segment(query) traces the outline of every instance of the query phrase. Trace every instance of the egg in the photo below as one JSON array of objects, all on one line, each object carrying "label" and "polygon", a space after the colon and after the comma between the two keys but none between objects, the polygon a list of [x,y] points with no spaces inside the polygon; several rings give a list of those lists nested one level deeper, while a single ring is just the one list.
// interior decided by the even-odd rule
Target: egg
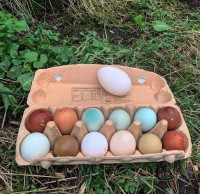
[{"label": "egg", "polygon": [[31,133],[24,138],[21,144],[20,148],[21,154],[24,159],[25,160],[29,162],[36,158],[42,158],[49,152],[50,148],[50,143],[47,137],[43,134],[38,132],[33,132],[35,133]]},{"label": "egg", "polygon": [[167,131],[169,132],[165,133],[162,139],[163,147],[166,150],[185,150],[186,148],[186,141],[183,135],[180,133],[176,131]]},{"label": "egg", "polygon": [[75,124],[78,120],[78,117],[75,111],[71,108],[63,107],[65,108],[58,109],[55,113],[54,117],[54,121],[56,125],[59,129],[63,135],[67,135],[70,134]]},{"label": "egg", "polygon": [[167,120],[168,122],[168,130],[174,130],[178,128],[181,124],[181,118],[180,114],[175,108],[170,106],[165,106],[167,107],[163,107],[159,109],[157,113],[158,121],[162,120],[163,119]]},{"label": "egg", "polygon": [[129,77],[124,71],[118,68],[110,66],[106,66],[101,68],[100,68],[97,74],[98,80],[102,87],[108,92],[114,95],[121,96],[125,95],[130,92],[130,91],[132,87],[131,79]]},{"label": "egg", "polygon": [[96,132],[100,130],[100,129],[103,125],[105,121],[104,115],[103,114],[99,109],[95,108],[90,108],[85,111],[84,112],[82,116],[82,120],[85,124],[88,131],[91,132]]},{"label": "egg", "polygon": [[113,111],[109,116],[109,120],[113,121],[115,127],[117,131],[122,130],[124,130],[128,128],[131,122],[130,116],[125,110],[121,109],[117,109]]},{"label": "egg", "polygon": [[53,119],[50,113],[47,109],[37,109],[33,111],[28,115],[28,116],[26,120],[26,125],[27,129],[31,132],[39,132],[43,133],[45,129],[46,124],[50,121],[53,120]]},{"label": "egg", "polygon": [[139,140],[138,145],[138,149],[142,154],[146,154],[161,153],[162,149],[162,145],[161,140],[157,136],[153,134],[147,133],[148,134],[144,134]]},{"label": "egg", "polygon": [[71,156],[76,156],[78,153],[79,149],[79,145],[77,139],[72,136],[69,135],[65,135],[63,136],[58,139],[57,140],[54,145],[53,152],[54,156],[58,157]]},{"label": "egg", "polygon": [[141,108],[135,113],[134,118],[133,120],[135,121],[137,120],[141,122],[142,131],[145,132],[149,131],[152,128],[156,125],[157,119],[156,113],[150,108]]},{"label": "egg", "polygon": [[114,155],[119,156],[132,155],[134,153],[136,146],[136,142],[134,137],[130,132],[123,130],[115,133],[112,137],[110,141],[110,150]]},{"label": "egg", "polygon": [[90,132],[92,133],[88,133],[83,139],[81,145],[81,150],[84,156],[93,157],[100,157],[105,155],[107,151],[108,147],[108,143],[107,140],[104,135],[103,135],[99,132]]}]

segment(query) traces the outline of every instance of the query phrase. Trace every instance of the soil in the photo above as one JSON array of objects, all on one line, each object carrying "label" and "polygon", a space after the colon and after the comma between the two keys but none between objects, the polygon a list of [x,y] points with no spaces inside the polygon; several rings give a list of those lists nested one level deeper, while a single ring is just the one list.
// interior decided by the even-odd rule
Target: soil
[{"label": "soil", "polygon": [[200,8],[200,1],[198,0],[177,0],[180,2],[185,4],[189,4],[188,5],[190,9],[194,9],[195,10]]}]

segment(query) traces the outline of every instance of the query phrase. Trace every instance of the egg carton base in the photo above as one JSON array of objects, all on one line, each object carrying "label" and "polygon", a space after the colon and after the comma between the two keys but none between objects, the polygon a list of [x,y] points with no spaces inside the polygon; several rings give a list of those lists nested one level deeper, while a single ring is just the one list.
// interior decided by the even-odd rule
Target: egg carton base
[{"label": "egg carton base", "polygon": [[[175,99],[165,79],[155,73],[146,71],[139,69],[116,65],[113,66],[121,69],[127,73],[131,79],[133,85],[130,93],[125,96],[119,97],[110,94],[101,88],[96,75],[99,69],[106,65],[86,64],[80,64],[76,65],[69,65],[39,70],[36,72],[28,98],[27,102],[29,106],[24,112],[18,134],[16,146],[16,162],[20,165],[39,165],[44,166],[44,163],[49,163],[48,165],[82,164],[119,163],[149,162],[166,161],[171,162],[190,157],[192,150],[192,146],[189,132],[179,107],[175,105]],[[87,108],[94,107],[99,108],[103,113],[106,119],[112,110],[119,108],[126,110],[132,118],[137,109],[144,107],[149,107],[156,111],[163,106],[171,106],[176,108],[181,115],[182,123],[179,129],[187,139],[187,149],[185,151],[169,151],[151,155],[134,155],[130,157],[122,156],[124,157],[113,156],[98,158],[79,157],[61,158],[57,157],[37,159],[32,163],[25,161],[20,154],[20,146],[23,139],[30,133],[26,128],[25,122],[28,114],[32,111],[38,108],[48,108],[52,114],[59,108],[64,107],[74,108],[80,120],[82,114]],[[141,84],[141,79],[145,80]]]}]

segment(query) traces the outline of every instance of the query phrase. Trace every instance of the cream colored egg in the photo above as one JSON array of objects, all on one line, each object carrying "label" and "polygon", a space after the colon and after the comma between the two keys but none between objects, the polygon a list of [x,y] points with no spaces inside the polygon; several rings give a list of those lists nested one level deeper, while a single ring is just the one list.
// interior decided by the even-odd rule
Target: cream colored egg
[{"label": "cream colored egg", "polygon": [[162,145],[161,141],[157,136],[153,134],[147,133],[148,134],[144,134],[139,140],[138,145],[138,149],[142,154],[146,154],[159,153],[162,151]]},{"label": "cream colored egg", "polygon": [[103,67],[99,70],[97,75],[98,79],[99,82],[104,89],[110,93],[114,95],[121,96],[126,95],[131,89],[132,85],[131,80],[127,74],[122,70],[118,68],[110,66],[107,66]]},{"label": "cream colored egg", "polygon": [[130,132],[123,130],[116,132],[112,137],[110,143],[110,150],[112,153],[113,154],[117,156],[130,155],[132,155],[134,153],[136,146],[136,142],[134,137]]}]

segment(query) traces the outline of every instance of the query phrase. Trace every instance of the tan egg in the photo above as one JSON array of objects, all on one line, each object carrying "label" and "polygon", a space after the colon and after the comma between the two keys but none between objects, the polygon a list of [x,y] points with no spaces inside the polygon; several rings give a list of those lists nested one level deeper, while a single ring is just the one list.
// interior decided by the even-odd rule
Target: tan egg
[{"label": "tan egg", "polygon": [[138,149],[142,154],[146,154],[159,153],[162,151],[162,145],[161,140],[157,136],[153,134],[147,133],[148,134],[144,134],[139,140],[138,145]]}]

